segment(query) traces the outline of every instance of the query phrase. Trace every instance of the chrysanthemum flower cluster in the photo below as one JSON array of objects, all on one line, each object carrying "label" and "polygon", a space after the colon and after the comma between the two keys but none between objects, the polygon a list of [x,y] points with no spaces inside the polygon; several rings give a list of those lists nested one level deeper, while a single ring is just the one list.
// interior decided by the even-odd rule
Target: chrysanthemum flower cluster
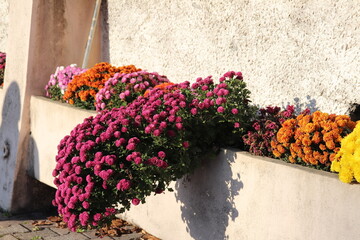
[{"label": "chrysanthemum flower cluster", "polygon": [[72,80],[68,85],[63,97],[64,100],[73,105],[82,108],[93,110],[95,110],[95,96],[98,92],[101,89],[105,86],[105,82],[112,77],[117,73],[130,73],[139,71],[142,69],[138,69],[133,65],[118,67],[113,66],[106,62],[102,62],[97,64],[83,73],[74,76]]},{"label": "chrysanthemum flower cluster", "polygon": [[0,52],[0,86],[3,86],[4,78],[5,71],[6,61],[6,53],[2,52]]},{"label": "chrysanthemum flower cluster", "polygon": [[340,150],[336,155],[334,160],[331,165],[331,171],[339,173],[339,178],[342,182],[349,183],[353,181],[360,182],[360,122],[357,122],[355,129],[341,141],[341,146]]},{"label": "chrysanthemum flower cluster", "polygon": [[59,101],[63,101],[63,97],[64,93],[67,88],[67,86],[72,80],[75,75],[79,75],[87,70],[79,67],[78,68],[76,64],[72,64],[68,66],[65,66],[67,67],[61,66],[57,67],[55,73],[50,76],[50,79],[47,85],[45,86],[46,96],[54,100]]},{"label": "chrysanthemum flower cluster", "polygon": [[125,106],[102,111],[98,115],[86,119],[72,130],[71,134],[65,137],[58,146],[57,164],[53,174],[57,188],[54,204],[70,229],[74,231],[79,227],[96,227],[107,223],[116,213],[124,211],[134,205],[145,202],[145,197],[153,193],[160,193],[166,189],[171,180],[175,180],[194,170],[204,156],[215,151],[222,146],[241,142],[228,140],[239,138],[245,131],[247,124],[254,114],[253,108],[248,104],[249,93],[242,79],[241,73],[229,72],[222,77],[219,84],[214,84],[212,77],[200,78],[190,87],[189,81],[179,84],[169,84],[165,87],[150,89],[145,96],[140,96]]},{"label": "chrysanthemum flower cluster", "polygon": [[96,100],[96,110],[99,111],[105,109],[111,109],[116,107],[125,106],[131,102],[139,96],[144,94],[146,90],[162,83],[168,83],[169,81],[166,76],[162,76],[155,72],[151,73],[144,71],[135,72],[126,74],[121,74],[117,73],[111,78],[105,82],[105,86],[98,92],[95,98]]},{"label": "chrysanthemum flower cluster", "polygon": [[355,128],[355,122],[351,121],[350,117],[346,115],[339,115],[323,113],[319,111],[317,111],[310,115],[301,114],[294,119],[290,119],[285,121],[277,133],[276,139],[271,142],[273,153],[276,157],[285,159],[293,163],[299,163],[303,165],[316,166],[321,169],[328,170],[331,164],[340,148],[340,143],[344,136],[348,135]]},{"label": "chrysanthemum flower cluster", "polygon": [[[281,108],[276,106],[269,106],[265,108],[260,108],[257,113],[257,115],[253,121],[251,126],[246,135],[243,136],[243,140],[245,145],[245,149],[251,153],[255,155],[273,157],[271,142],[276,136],[277,131],[281,128],[281,124],[288,119],[295,118],[294,106],[288,105],[285,109],[281,111]],[[310,113],[307,108],[306,113]]]},{"label": "chrysanthemum flower cluster", "polygon": [[[210,76],[204,79],[199,78],[191,86],[191,88],[196,90],[197,99],[193,100],[190,106],[190,112],[194,117],[193,121],[197,122],[198,126],[202,126],[201,129],[196,129],[199,127],[194,127],[192,137],[198,139],[205,137],[210,134],[218,136],[212,140],[212,147],[237,146],[242,148],[242,141],[241,137],[249,125],[250,119],[252,119],[255,113],[256,109],[255,107],[250,105],[249,94],[250,96],[250,91],[246,88],[246,84],[243,80],[242,73],[238,72],[230,71],[226,73],[219,79],[220,83],[215,85],[212,84],[213,80]],[[228,135],[223,133],[230,133]]]}]

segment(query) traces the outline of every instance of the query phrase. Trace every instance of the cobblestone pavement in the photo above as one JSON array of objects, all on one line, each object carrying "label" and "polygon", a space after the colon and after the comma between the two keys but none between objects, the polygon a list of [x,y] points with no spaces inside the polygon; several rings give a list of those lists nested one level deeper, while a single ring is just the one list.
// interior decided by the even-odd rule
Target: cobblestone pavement
[{"label": "cobblestone pavement", "polygon": [[[0,240],[83,240],[87,239],[120,240],[161,240],[148,234],[141,230],[137,232],[133,232],[126,234],[119,234],[122,236],[105,236],[101,238],[98,237],[95,230],[91,230],[82,232],[72,232],[65,228],[59,227],[57,223],[48,220],[49,215],[42,213],[32,213],[12,216],[9,214],[0,212]],[[132,225],[130,226],[126,226],[123,228],[132,228],[136,227]]]}]

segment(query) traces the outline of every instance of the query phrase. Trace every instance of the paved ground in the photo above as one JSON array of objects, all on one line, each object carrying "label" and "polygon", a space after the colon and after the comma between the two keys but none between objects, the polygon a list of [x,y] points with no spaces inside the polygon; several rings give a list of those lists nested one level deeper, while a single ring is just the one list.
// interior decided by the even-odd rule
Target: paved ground
[{"label": "paved ground", "polygon": [[[0,212],[0,240],[75,240],[96,239],[100,239],[97,235],[95,230],[93,230],[82,232],[72,232],[65,228],[61,228],[60,223],[52,220],[56,217],[43,213],[32,213],[12,216],[9,214]],[[113,239],[118,240],[161,240],[148,234],[141,229],[129,224],[125,222],[124,227],[109,231],[110,235],[102,237],[103,240],[109,240]],[[123,220],[118,221],[124,223]]]}]

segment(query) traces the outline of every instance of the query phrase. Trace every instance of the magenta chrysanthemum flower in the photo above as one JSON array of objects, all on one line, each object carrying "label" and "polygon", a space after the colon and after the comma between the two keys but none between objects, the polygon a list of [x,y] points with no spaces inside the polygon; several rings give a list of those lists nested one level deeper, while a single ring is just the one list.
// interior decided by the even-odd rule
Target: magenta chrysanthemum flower
[{"label": "magenta chrysanthemum flower", "polygon": [[225,111],[225,108],[221,106],[217,108],[217,112],[222,113]]},{"label": "magenta chrysanthemum flower", "polygon": [[132,204],[134,205],[138,205],[140,202],[141,201],[137,198],[133,198],[135,199],[132,199]]},{"label": "magenta chrysanthemum flower", "polygon": [[125,179],[121,179],[118,183],[116,187],[118,190],[125,191],[129,189],[131,185],[131,182],[129,180]]}]

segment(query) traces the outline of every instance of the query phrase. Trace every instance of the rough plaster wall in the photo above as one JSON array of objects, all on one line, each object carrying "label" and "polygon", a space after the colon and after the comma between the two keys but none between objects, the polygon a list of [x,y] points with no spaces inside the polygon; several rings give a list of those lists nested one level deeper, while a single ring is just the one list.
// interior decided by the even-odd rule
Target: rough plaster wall
[{"label": "rough plaster wall", "polygon": [[333,113],[344,114],[351,103],[360,102],[360,1],[310,0],[285,0],[281,1],[231,0],[227,1],[215,0],[164,0],[160,1],[150,0],[104,0],[102,11],[103,25],[103,59],[116,65],[135,64],[141,68],[167,75],[173,81],[194,80],[198,77],[212,75],[216,78],[228,70],[242,71],[252,95],[253,102],[263,107],[270,104],[284,106],[290,103],[302,108],[307,107]]},{"label": "rough plaster wall", "polygon": [[1,0],[0,3],[0,44],[0,51],[2,52],[6,52],[7,37],[8,19],[9,5],[8,0]]}]

